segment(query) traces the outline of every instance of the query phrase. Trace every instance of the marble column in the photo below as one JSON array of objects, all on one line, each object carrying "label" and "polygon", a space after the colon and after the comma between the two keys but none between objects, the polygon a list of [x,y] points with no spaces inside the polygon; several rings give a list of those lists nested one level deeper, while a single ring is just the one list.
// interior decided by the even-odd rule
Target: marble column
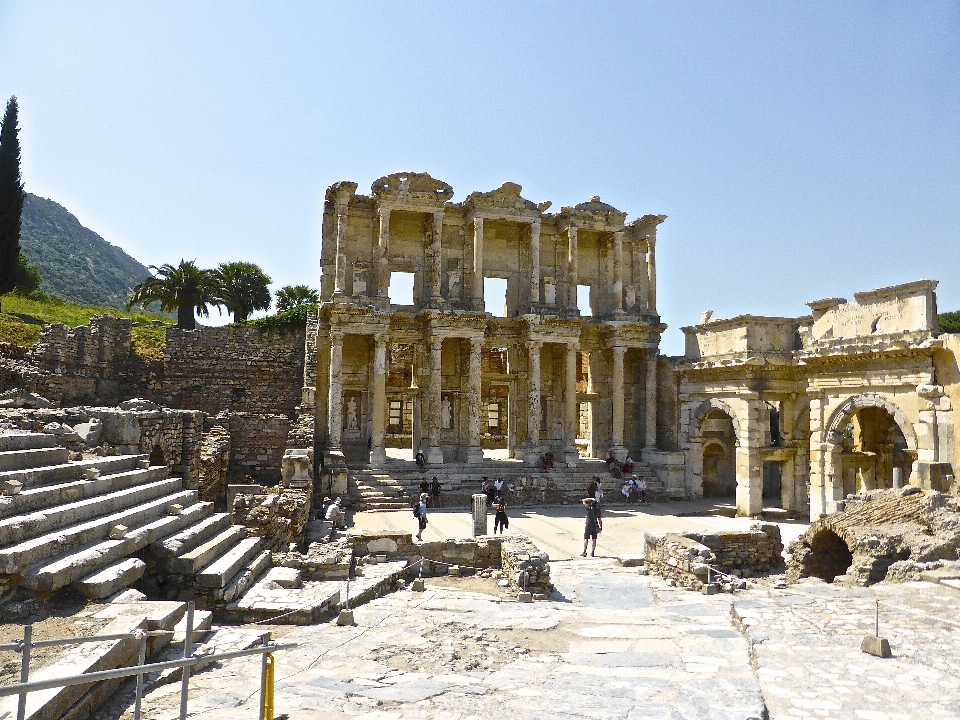
[{"label": "marble column", "polygon": [[470,337],[469,342],[468,397],[468,438],[467,463],[481,463],[483,459],[483,453],[481,441],[482,403],[481,385],[482,381],[481,368],[483,337]]},{"label": "marble column", "polygon": [[346,255],[345,253],[346,245],[346,237],[347,215],[348,206],[345,204],[340,204],[336,205],[337,219],[336,253],[335,268],[335,294],[340,295],[345,294]]},{"label": "marble column", "polygon": [[440,445],[441,410],[442,353],[442,338],[432,338],[430,342],[430,361],[429,365],[430,373],[428,388],[428,447],[426,455],[427,462],[431,464],[443,464],[443,454]]},{"label": "marble column", "polygon": [[620,461],[626,457],[626,449],[623,443],[624,417],[624,357],[626,350],[625,346],[616,345],[611,348],[612,354],[612,386],[611,390],[612,412],[612,422],[611,433],[612,444],[610,449]]},{"label": "marble column", "polygon": [[389,231],[390,213],[390,209],[384,208],[379,208],[379,234],[377,250],[378,258],[377,288],[376,295],[382,298],[388,297],[389,291],[390,274],[388,257],[390,236]]},{"label": "marble column", "polygon": [[484,296],[483,253],[483,238],[484,218],[475,216],[474,221],[473,260],[473,276],[472,303],[473,309],[482,311],[485,309]]},{"label": "marble column", "polygon": [[439,305],[442,301],[442,290],[441,286],[442,270],[442,231],[443,227],[444,211],[440,210],[433,213],[433,223],[431,248],[432,260],[430,276],[430,294],[431,306]]},{"label": "marble column", "polygon": [[655,450],[657,446],[657,364],[658,356],[656,348],[647,348],[647,361],[645,395],[645,449],[650,450]]},{"label": "marble column", "polygon": [[648,280],[647,287],[648,297],[647,304],[649,312],[656,313],[656,270],[655,247],[656,242],[654,237],[647,238],[648,248],[647,268],[648,274]]},{"label": "marble column", "polygon": [[386,463],[385,446],[386,414],[386,388],[387,366],[386,360],[387,340],[387,335],[383,334],[374,335],[375,348],[374,352],[372,386],[372,429],[370,463],[373,467],[382,466]]},{"label": "marble column", "polygon": [[528,353],[527,386],[528,391],[527,406],[527,441],[528,445],[525,459],[528,464],[535,465],[539,463],[540,449],[541,399],[541,383],[540,350],[543,343],[536,341],[526,341],[526,346]]},{"label": "marble column", "polygon": [[610,291],[612,295],[614,313],[623,313],[623,273],[622,252],[624,232],[620,231],[613,233],[613,265],[612,282],[610,287]]},{"label": "marble column", "polygon": [[530,268],[529,272],[530,278],[530,284],[529,293],[531,310],[541,302],[540,297],[540,241],[541,221],[538,219],[531,223],[530,232]]},{"label": "marble column", "polygon": [[573,310],[577,309],[578,263],[578,254],[577,237],[578,231],[576,226],[570,225],[568,229],[568,274],[567,278],[568,290],[568,301],[567,305],[568,309]]},{"label": "marble column", "polygon": [[566,344],[565,363],[564,406],[563,426],[564,434],[564,461],[567,465],[574,464],[579,460],[579,456],[576,445],[578,425],[576,376],[577,343],[572,342]]},{"label": "marble column", "polygon": [[331,332],[330,336],[331,344],[329,375],[328,417],[328,446],[331,451],[339,451],[341,446],[342,427],[343,421],[342,366],[342,346],[344,334],[340,332]]}]

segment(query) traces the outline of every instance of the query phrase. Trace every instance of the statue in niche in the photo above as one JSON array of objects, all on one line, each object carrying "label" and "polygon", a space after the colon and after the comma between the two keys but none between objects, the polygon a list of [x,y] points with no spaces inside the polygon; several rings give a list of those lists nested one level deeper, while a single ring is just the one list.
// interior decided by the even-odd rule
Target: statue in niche
[{"label": "statue in niche", "polygon": [[351,396],[347,403],[347,429],[350,430],[355,431],[359,429],[358,420],[358,411],[356,399]]},{"label": "statue in niche", "polygon": [[451,403],[448,397],[443,397],[441,404],[441,429],[450,429],[452,426],[452,410]]}]

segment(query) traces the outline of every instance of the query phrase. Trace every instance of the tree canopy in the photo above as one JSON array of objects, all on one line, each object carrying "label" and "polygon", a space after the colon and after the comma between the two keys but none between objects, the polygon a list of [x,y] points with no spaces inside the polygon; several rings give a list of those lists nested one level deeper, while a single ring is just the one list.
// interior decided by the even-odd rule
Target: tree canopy
[{"label": "tree canopy", "polygon": [[158,267],[150,265],[150,269],[154,274],[133,288],[127,306],[128,308],[139,305],[145,308],[152,303],[159,303],[163,312],[177,311],[177,327],[191,330],[196,328],[195,314],[208,317],[210,305],[221,305],[219,276],[216,271],[198,268],[194,261],[181,260],[178,266],[167,264]]},{"label": "tree canopy", "polygon": [[246,262],[222,263],[216,271],[218,283],[218,299],[234,317],[235,322],[246,321],[255,310],[266,310],[270,308],[272,300],[269,286],[271,279],[258,265]]},{"label": "tree canopy", "polygon": [[293,286],[287,285],[276,291],[277,311],[282,312],[295,309],[305,305],[314,305],[319,303],[319,295],[318,291],[305,285],[297,285]]},{"label": "tree canopy", "polygon": [[20,222],[24,198],[24,193],[20,165],[20,148],[17,123],[18,113],[17,97],[12,96],[7,103],[0,131],[0,294],[4,294],[16,288],[20,270]]}]

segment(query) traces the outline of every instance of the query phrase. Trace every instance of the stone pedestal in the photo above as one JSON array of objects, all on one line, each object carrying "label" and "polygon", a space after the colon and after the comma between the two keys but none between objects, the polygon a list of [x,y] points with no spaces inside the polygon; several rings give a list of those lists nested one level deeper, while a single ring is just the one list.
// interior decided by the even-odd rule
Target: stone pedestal
[{"label": "stone pedestal", "polygon": [[488,534],[487,496],[481,493],[472,495],[473,537],[483,536]]},{"label": "stone pedestal", "polygon": [[428,447],[425,456],[427,464],[438,465],[443,464],[444,461],[442,449],[439,447]]},{"label": "stone pedestal", "polygon": [[311,488],[313,484],[313,460],[314,456],[312,448],[287,448],[282,459],[281,474],[281,486],[291,488]]}]

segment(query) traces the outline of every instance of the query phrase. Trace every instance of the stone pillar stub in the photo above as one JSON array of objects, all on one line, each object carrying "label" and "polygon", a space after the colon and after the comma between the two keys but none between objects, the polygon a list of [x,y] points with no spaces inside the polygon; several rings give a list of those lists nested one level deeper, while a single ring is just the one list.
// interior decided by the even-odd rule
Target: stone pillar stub
[{"label": "stone pillar stub", "polygon": [[623,443],[624,419],[624,357],[627,347],[620,345],[615,345],[611,348],[612,356],[612,387],[611,391],[612,413],[611,439],[612,443],[610,450],[618,460],[622,461],[626,456],[626,449]]},{"label": "stone pillar stub", "polygon": [[443,209],[433,212],[433,223],[431,249],[430,287],[430,303],[433,308],[443,303],[441,288],[442,266],[442,233],[444,214]]},{"label": "stone pillar stub", "polygon": [[528,341],[525,343],[528,354],[528,369],[527,378],[528,396],[527,431],[528,445],[524,461],[534,466],[539,463],[540,447],[541,401],[540,352],[543,343],[537,341]]},{"label": "stone pillar stub", "polygon": [[386,387],[387,365],[386,361],[387,337],[384,333],[373,336],[375,343],[373,365],[372,392],[372,428],[370,464],[376,467],[386,464],[385,443],[386,417]]},{"label": "stone pillar stub", "polygon": [[564,414],[564,462],[567,466],[576,465],[579,459],[579,455],[576,445],[578,423],[577,408],[576,369],[577,343],[567,343],[565,354]]},{"label": "stone pillar stub", "polygon": [[481,406],[482,358],[483,337],[470,337],[469,342],[468,395],[468,437],[467,462],[472,464],[483,463],[483,451],[481,443],[481,432],[482,410]]},{"label": "stone pillar stub", "polygon": [[430,343],[430,350],[428,398],[429,403],[428,416],[428,447],[426,455],[427,462],[431,464],[443,464],[443,454],[440,445],[442,361],[442,338],[431,338]]},{"label": "stone pillar stub", "polygon": [[340,295],[345,294],[345,282],[346,260],[345,250],[346,242],[347,204],[339,204],[336,206],[337,218],[336,255],[335,262],[335,294]]},{"label": "stone pillar stub", "polygon": [[649,312],[654,313],[657,311],[656,300],[656,269],[655,248],[656,242],[654,236],[647,239],[648,245],[648,260],[647,264],[648,276],[648,281],[647,285],[648,297],[647,303]]},{"label": "stone pillar stub", "polygon": [[488,533],[487,495],[481,493],[472,495],[473,537],[486,536]]}]

